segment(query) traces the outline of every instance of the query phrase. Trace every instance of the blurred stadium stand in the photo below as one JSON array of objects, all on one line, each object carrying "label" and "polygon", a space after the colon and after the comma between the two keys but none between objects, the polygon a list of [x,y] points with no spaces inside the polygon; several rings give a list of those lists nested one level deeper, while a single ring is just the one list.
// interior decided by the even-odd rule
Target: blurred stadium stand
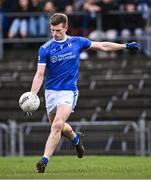
[{"label": "blurred stadium stand", "polygon": [[[78,103],[74,113],[70,116],[69,121],[77,131],[80,130],[86,134],[84,139],[87,151],[86,154],[114,154],[147,155],[151,155],[151,114],[150,110],[151,106],[151,74],[150,70],[151,66],[150,57],[146,56],[141,52],[130,54],[126,51],[118,54],[116,58],[103,58],[99,59],[95,54],[90,55],[89,59],[81,61],[79,77],[79,88],[80,94]],[[47,36],[46,38],[3,39],[4,47],[4,55],[0,61],[0,145],[0,155],[34,155],[41,154],[43,150],[45,141],[50,130],[47,119],[44,102],[43,90],[40,91],[39,96],[41,101],[41,105],[38,111],[34,113],[31,117],[27,118],[19,108],[18,104],[18,100],[21,94],[30,90],[31,83],[36,70],[38,45],[47,40]],[[74,154],[74,149],[66,140],[62,138],[56,150],[56,154]],[[25,44],[20,47],[20,43]]]},{"label": "blurred stadium stand", "polygon": [[[74,113],[69,117],[69,122],[73,123],[82,122],[80,127],[79,125],[74,127],[86,132],[85,142],[88,154],[140,154],[140,140],[139,136],[140,131],[139,120],[145,117],[145,122],[149,124],[151,117],[150,109],[151,105],[151,93],[150,88],[151,84],[150,65],[151,67],[150,59],[139,54],[125,56],[119,56],[114,59],[100,59],[92,57],[87,60],[81,61],[81,64],[79,78],[79,86],[80,94],[78,103]],[[0,121],[10,126],[12,120],[18,124],[17,129],[24,123],[27,123],[22,132],[22,136],[16,131],[14,135],[16,138],[17,150],[12,152],[26,155],[42,153],[44,143],[50,129],[48,125],[45,125],[47,121],[47,116],[45,111],[43,94],[42,89],[39,94],[41,101],[40,109],[36,112],[31,117],[27,118],[19,108],[18,103],[18,99],[22,93],[29,90],[36,68],[36,50],[26,48],[26,52],[24,49],[18,51],[14,59],[14,50],[11,51],[6,55],[5,60],[1,60],[0,67]],[[55,154],[74,154],[74,149],[67,142],[66,140],[62,140],[60,145]],[[148,137],[149,130],[145,129],[145,146],[149,147],[147,139]],[[27,122],[39,122],[38,126],[32,126]],[[24,144],[17,137],[24,137]],[[111,122],[105,126],[100,125],[104,122]],[[85,122],[90,122],[89,125],[81,125]],[[148,154],[148,151],[144,149],[143,154]],[[35,144],[31,151],[30,144]],[[45,127],[41,127],[44,122]],[[4,130],[4,131],[10,135],[8,131]],[[24,151],[21,149],[25,146]],[[91,125],[92,121],[95,125]],[[122,121],[123,125],[119,125]],[[116,122],[116,127],[113,123]],[[27,55],[24,55],[25,51]],[[100,124],[97,125],[98,121]],[[19,145],[24,145],[23,147]]]}]

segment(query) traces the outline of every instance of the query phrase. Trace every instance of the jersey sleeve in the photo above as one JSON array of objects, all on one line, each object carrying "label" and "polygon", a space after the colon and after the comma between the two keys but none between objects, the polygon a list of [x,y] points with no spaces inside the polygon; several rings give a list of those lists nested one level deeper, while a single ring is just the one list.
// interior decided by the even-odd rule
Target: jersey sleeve
[{"label": "jersey sleeve", "polygon": [[92,41],[91,41],[88,39],[83,37],[79,37],[79,41],[81,49],[86,49],[91,47]]},{"label": "jersey sleeve", "polygon": [[47,62],[47,56],[44,48],[42,47],[40,47],[38,54],[38,64],[46,64]]}]

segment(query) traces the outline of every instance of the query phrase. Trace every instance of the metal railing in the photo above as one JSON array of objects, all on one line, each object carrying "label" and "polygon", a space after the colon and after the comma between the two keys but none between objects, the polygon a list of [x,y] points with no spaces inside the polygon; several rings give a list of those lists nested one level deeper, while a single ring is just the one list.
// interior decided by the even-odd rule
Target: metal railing
[{"label": "metal railing", "polygon": [[[123,154],[139,154],[143,150],[138,149],[141,147],[140,144],[138,133],[139,133],[139,129],[138,125],[134,122],[130,121],[97,121],[90,122],[86,121],[83,121],[79,122],[70,122],[70,125],[75,128],[84,132],[85,132],[86,136],[84,140],[85,143],[87,147],[87,154],[98,154],[115,153],[115,150],[112,149],[111,145],[117,141],[121,144],[119,148],[116,153]],[[32,154],[34,151],[34,147],[35,147],[38,152],[41,153],[41,147],[44,147],[44,137],[48,135],[50,130],[50,126],[49,123],[45,122],[26,122],[28,123],[23,123],[19,125],[19,131],[18,135],[19,139],[19,154],[20,156]],[[62,138],[59,145],[56,151],[57,154],[63,154],[61,153],[67,154],[71,154],[73,153],[73,149],[69,144],[68,146],[69,142],[66,143],[65,139]],[[28,143],[34,144],[34,146],[30,152],[28,148],[27,150]],[[130,150],[128,146],[129,142],[130,140],[133,145],[134,149]],[[132,137],[128,140],[127,138],[129,131],[130,127],[132,132],[130,132],[131,136]],[[27,133],[27,128],[30,128],[31,131]],[[40,145],[39,150],[37,149],[38,145],[39,143]],[[97,138],[98,130],[99,130],[99,135]],[[33,139],[33,143],[31,143],[32,137]],[[96,145],[99,145],[100,145],[100,147],[98,146],[96,149]],[[107,128],[106,132],[102,129],[106,129]],[[119,137],[118,138],[116,133],[118,133]],[[66,146],[70,147],[67,150]],[[100,143],[104,144],[102,147]],[[108,129],[110,126],[110,130]],[[115,131],[112,130],[114,129]]]},{"label": "metal railing", "polygon": [[[147,155],[151,155],[151,123],[146,123],[145,117],[147,112],[142,112],[141,116],[137,123],[133,121],[85,121],[85,120],[73,122],[68,123],[77,131],[83,131],[85,134],[84,143],[86,147],[87,154],[109,154],[138,155],[143,156]],[[50,131],[50,124],[47,122],[27,122],[18,124],[14,121],[9,121],[9,125],[3,124],[5,123],[0,123],[0,156],[6,156],[8,155],[13,156],[20,155],[18,156],[29,155],[34,155],[43,153],[45,143]],[[71,143],[64,138],[62,138],[56,149],[56,154],[74,154],[74,149]]]}]

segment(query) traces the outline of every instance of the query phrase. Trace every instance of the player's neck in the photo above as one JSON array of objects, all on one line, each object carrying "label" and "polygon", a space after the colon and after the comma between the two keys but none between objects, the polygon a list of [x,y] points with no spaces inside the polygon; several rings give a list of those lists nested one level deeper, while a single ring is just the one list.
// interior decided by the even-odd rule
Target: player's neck
[{"label": "player's neck", "polygon": [[57,40],[53,38],[54,41],[58,42],[62,42],[66,41],[68,36],[65,34],[65,35],[61,40]]}]

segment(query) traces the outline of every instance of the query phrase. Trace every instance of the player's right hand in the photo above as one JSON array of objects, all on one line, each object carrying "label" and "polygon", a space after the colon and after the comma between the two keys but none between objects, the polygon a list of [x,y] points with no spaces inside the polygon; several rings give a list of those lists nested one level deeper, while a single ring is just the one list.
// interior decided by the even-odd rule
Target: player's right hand
[{"label": "player's right hand", "polygon": [[24,112],[24,115],[29,117],[32,116],[32,112]]}]

